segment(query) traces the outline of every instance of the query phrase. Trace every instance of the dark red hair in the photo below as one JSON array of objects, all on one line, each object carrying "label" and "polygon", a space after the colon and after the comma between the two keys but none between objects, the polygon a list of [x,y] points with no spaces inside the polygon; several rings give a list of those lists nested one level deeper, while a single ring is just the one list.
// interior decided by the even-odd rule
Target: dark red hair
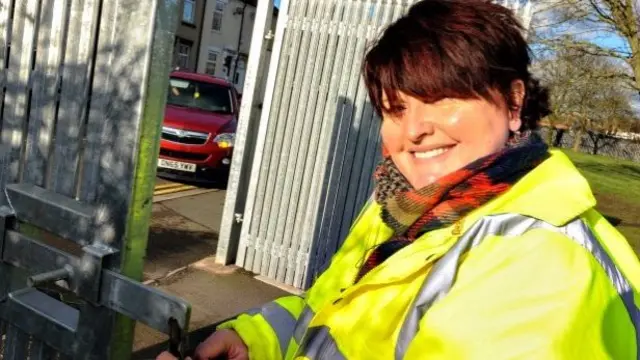
[{"label": "dark red hair", "polygon": [[[531,75],[529,71],[530,60],[529,48],[523,34],[523,28],[511,10],[486,0],[422,0],[411,7],[407,14],[388,27],[367,53],[363,66],[363,75],[373,105],[379,114],[387,112],[393,113],[402,106],[396,92],[400,91],[429,103],[446,98],[483,98],[493,102],[497,90],[512,107],[511,85],[514,80],[522,80],[526,85],[527,92],[522,113],[523,129],[535,128],[540,119],[549,114],[548,94]],[[388,104],[383,104],[382,97],[385,93],[388,97]]]}]

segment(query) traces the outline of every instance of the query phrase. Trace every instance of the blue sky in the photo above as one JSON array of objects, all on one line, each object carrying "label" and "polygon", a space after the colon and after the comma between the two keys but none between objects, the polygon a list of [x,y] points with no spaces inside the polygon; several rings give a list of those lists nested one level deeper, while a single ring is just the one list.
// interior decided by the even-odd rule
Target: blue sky
[{"label": "blue sky", "polygon": [[606,47],[615,49],[628,48],[628,45],[626,41],[622,38],[617,36],[611,35],[610,35],[595,40],[593,41],[600,45]]},{"label": "blue sky", "polygon": [[281,0],[274,0],[274,3],[276,7],[279,7],[280,1]]}]

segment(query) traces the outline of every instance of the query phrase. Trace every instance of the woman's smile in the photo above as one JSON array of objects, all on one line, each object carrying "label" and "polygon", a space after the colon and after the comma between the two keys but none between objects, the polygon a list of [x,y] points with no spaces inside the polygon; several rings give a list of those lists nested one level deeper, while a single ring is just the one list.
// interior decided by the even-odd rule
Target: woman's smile
[{"label": "woman's smile", "polygon": [[455,145],[449,145],[445,146],[438,146],[428,150],[416,151],[412,152],[413,156],[418,160],[422,160],[437,159],[443,155],[449,152]]}]

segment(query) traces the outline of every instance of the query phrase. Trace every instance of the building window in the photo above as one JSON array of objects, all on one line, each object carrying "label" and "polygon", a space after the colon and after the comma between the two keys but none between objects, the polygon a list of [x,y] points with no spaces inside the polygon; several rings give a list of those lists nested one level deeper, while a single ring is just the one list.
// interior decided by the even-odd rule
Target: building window
[{"label": "building window", "polygon": [[225,4],[224,2],[217,0],[219,1],[216,1],[214,13],[213,15],[212,30],[217,31],[221,31],[222,27],[222,22]]},{"label": "building window", "polygon": [[216,71],[216,67],[218,58],[218,52],[211,50],[209,50],[205,68],[205,73],[211,75],[215,75]]},{"label": "building window", "polygon": [[238,83],[239,85],[239,76],[240,76],[239,72],[236,72],[235,74],[233,83],[237,85]]},{"label": "building window", "polygon": [[189,66],[189,60],[191,49],[191,45],[187,44],[183,42],[179,42],[178,44],[177,59],[177,66],[181,68],[188,68]]},{"label": "building window", "polygon": [[195,1],[197,0],[184,0],[183,15],[182,21],[186,23],[193,24],[195,24],[195,16],[196,8]]}]

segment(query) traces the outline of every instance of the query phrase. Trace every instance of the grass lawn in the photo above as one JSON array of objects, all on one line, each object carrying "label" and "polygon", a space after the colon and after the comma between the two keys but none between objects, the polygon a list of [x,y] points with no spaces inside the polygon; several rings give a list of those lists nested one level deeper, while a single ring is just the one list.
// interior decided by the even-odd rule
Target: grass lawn
[{"label": "grass lawn", "polygon": [[619,219],[621,222],[617,227],[627,238],[635,250],[636,254],[640,254],[640,164],[628,161],[601,156],[589,155],[562,149],[568,155],[588,180],[598,201],[597,209],[604,215]]}]

